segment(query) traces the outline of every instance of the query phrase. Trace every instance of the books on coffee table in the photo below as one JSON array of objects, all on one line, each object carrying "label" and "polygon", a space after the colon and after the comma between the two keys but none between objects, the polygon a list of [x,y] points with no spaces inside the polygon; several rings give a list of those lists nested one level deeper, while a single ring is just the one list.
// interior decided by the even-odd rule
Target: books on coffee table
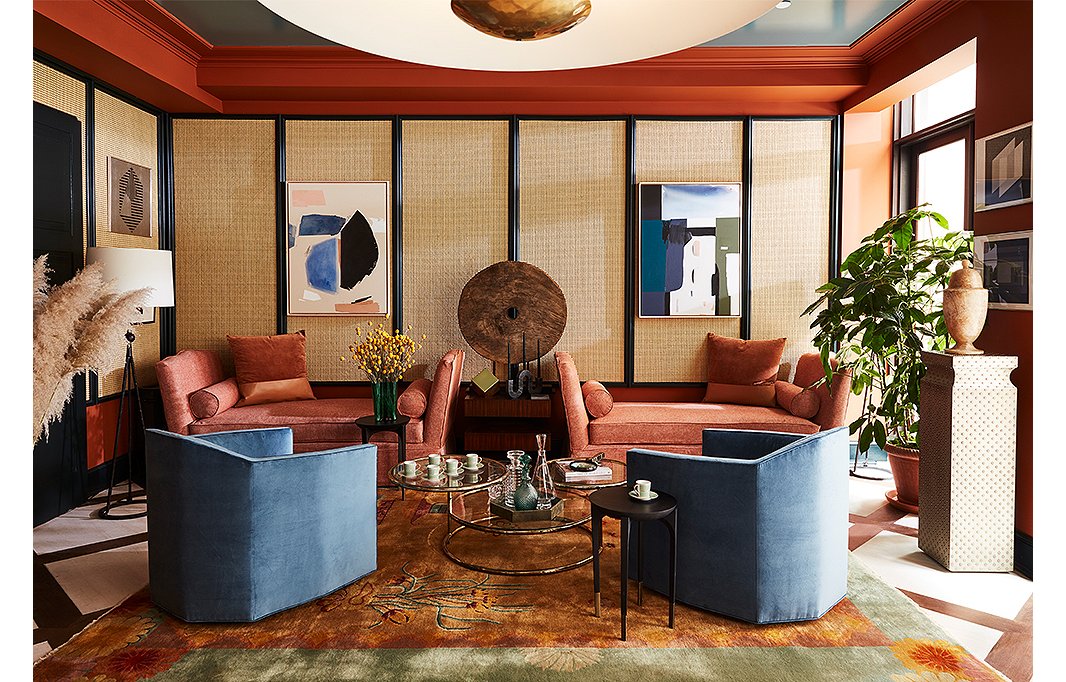
[{"label": "books on coffee table", "polygon": [[569,462],[574,460],[559,460],[555,462],[557,477],[561,477],[564,482],[590,481],[611,479],[613,472],[609,467],[601,466],[594,470],[588,471],[577,471],[573,470],[568,467]]}]

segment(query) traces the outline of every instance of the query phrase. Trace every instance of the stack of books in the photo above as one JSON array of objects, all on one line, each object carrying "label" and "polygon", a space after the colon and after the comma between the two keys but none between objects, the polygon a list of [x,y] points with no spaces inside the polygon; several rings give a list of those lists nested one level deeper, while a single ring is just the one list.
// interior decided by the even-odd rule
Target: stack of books
[{"label": "stack of books", "polygon": [[568,483],[573,482],[591,481],[609,479],[612,477],[612,470],[606,466],[600,466],[594,470],[588,471],[577,471],[569,468],[568,464],[574,460],[557,460],[553,463],[556,467],[556,477]]}]

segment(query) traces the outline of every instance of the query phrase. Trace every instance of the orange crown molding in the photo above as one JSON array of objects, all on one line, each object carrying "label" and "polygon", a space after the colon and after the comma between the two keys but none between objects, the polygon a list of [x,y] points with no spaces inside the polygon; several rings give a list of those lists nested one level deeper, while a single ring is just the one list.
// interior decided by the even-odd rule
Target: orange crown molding
[{"label": "orange crown molding", "polygon": [[[940,18],[972,0],[911,0],[849,47],[699,47],[636,62],[567,71],[509,73],[448,69],[409,63],[338,46],[258,47],[226,47],[211,45],[153,0],[34,0],[34,14],[66,30],[35,30],[34,47],[173,113],[210,110],[228,113],[510,113],[607,114],[631,113],[680,114],[742,113],[793,114],[840,113],[844,102],[867,85],[870,65]],[[117,69],[108,69],[101,50],[121,58],[187,96],[163,96]],[[158,60],[130,50],[129,44],[139,39],[156,43]],[[71,47],[71,35],[80,38],[80,44]]]}]

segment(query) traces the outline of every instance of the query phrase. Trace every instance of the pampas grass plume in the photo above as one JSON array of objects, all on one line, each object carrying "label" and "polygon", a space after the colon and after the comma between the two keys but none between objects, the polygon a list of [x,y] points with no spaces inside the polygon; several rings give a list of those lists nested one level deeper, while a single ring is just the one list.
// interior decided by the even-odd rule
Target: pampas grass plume
[{"label": "pampas grass plume", "polygon": [[68,281],[53,287],[48,285],[47,256],[42,255],[34,261],[33,340],[33,364],[34,386],[33,399],[34,443],[47,436],[49,425],[61,415],[71,396],[73,377],[82,372],[108,370],[124,363],[125,333],[136,314],[136,309],[148,300],[149,289],[143,289],[116,295],[110,282],[105,282],[102,277],[102,265],[96,262],[84,268]]}]

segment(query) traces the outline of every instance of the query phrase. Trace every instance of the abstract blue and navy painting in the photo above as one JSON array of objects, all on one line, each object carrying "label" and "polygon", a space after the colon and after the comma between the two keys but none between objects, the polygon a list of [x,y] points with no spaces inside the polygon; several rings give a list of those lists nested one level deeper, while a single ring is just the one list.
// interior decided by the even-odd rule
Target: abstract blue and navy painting
[{"label": "abstract blue and navy painting", "polygon": [[740,183],[640,183],[639,188],[639,287],[638,315],[646,317],[739,316],[741,304],[741,274]]},{"label": "abstract blue and navy painting", "polygon": [[311,183],[288,183],[288,314],[293,315],[382,315],[388,313],[388,182],[333,182]]}]

